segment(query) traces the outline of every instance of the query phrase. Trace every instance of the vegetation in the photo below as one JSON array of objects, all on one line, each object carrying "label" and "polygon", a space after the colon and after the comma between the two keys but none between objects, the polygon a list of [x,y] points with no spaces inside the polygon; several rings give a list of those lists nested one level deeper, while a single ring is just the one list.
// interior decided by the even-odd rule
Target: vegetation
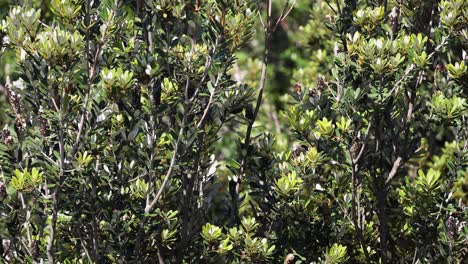
[{"label": "vegetation", "polygon": [[468,179],[467,40],[468,4],[463,0],[426,1],[422,0],[329,1],[323,0],[282,1],[230,0],[102,0],[0,1],[0,94],[0,258],[2,263],[408,263],[464,263],[467,259]]}]

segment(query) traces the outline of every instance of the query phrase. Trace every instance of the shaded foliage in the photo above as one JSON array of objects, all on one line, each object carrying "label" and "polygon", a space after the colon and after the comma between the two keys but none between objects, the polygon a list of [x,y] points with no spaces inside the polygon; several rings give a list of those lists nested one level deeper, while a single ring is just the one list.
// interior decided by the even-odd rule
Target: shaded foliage
[{"label": "shaded foliage", "polygon": [[2,53],[12,57],[16,65],[4,80],[0,140],[0,256],[5,262],[89,263],[278,263],[461,263],[467,259],[467,110],[467,5],[464,0],[434,1],[304,1],[300,3],[264,1],[90,1],[54,0],[11,6],[0,27]]}]

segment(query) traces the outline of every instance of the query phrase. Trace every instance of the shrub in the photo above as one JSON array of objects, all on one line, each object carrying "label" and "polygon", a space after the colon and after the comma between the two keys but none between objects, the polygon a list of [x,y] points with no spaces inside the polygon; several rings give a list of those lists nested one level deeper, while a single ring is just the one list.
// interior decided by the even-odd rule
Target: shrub
[{"label": "shrub", "polygon": [[277,4],[250,0],[232,1],[90,1],[54,0],[46,4],[32,1],[22,6],[12,6],[0,26],[2,52],[15,55],[14,81],[1,86],[9,106],[2,106],[0,144],[0,255],[5,262],[92,263],[330,263],[461,262],[467,258],[466,196],[467,154],[467,106],[466,25],[468,6],[463,0],[434,1],[304,1],[302,5],[287,1]]}]

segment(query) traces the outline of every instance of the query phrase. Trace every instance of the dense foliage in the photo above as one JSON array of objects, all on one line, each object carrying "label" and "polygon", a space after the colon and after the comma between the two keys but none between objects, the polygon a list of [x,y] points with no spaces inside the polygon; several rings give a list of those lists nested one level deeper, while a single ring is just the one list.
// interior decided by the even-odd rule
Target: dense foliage
[{"label": "dense foliage", "polygon": [[9,263],[415,263],[462,263],[467,260],[468,146],[467,94],[468,80],[468,4],[463,0],[305,1],[205,0],[116,0],[55,0],[47,1],[22,1],[21,6],[2,0],[0,32],[1,45],[0,148],[0,260]]}]

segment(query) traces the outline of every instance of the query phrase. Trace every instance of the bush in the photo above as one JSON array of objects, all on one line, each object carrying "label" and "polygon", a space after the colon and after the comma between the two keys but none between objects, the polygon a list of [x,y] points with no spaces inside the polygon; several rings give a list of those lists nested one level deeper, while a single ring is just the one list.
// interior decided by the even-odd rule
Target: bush
[{"label": "bush", "polygon": [[[12,6],[0,26],[2,52],[15,54],[16,77],[2,88],[9,104],[3,110],[0,150],[0,255],[5,262],[92,263],[332,263],[463,262],[467,257],[466,196],[467,164],[467,88],[466,26],[468,6],[463,0],[440,1],[342,1],[305,1],[295,7],[289,0],[277,5],[250,0],[234,1],[90,1],[54,0],[49,3]],[[292,86],[290,90],[278,87],[285,84]]]}]

